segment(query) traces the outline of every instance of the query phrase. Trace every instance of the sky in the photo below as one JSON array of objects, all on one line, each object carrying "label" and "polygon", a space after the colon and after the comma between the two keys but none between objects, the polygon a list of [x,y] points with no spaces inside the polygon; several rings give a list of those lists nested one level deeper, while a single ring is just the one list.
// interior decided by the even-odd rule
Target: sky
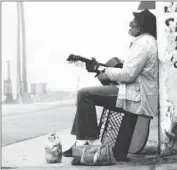
[{"label": "sky", "polygon": [[[27,68],[27,77],[28,83],[36,83],[45,82],[50,90],[77,90],[78,86],[78,77],[79,79],[79,88],[87,86],[100,85],[99,81],[94,78],[94,74],[89,73],[83,68],[79,68],[72,64],[67,63],[66,59],[71,53],[88,58],[94,57],[99,61],[104,63],[111,58],[116,56],[122,58],[126,58],[126,53],[132,38],[128,35],[129,23],[133,18],[132,12],[137,10],[139,2],[24,2],[25,21],[26,33],[26,46]],[[13,84],[13,93],[16,94],[16,76],[17,44],[17,2],[2,2],[2,61],[3,79],[7,78],[7,60],[9,60],[11,65],[11,76]]]}]

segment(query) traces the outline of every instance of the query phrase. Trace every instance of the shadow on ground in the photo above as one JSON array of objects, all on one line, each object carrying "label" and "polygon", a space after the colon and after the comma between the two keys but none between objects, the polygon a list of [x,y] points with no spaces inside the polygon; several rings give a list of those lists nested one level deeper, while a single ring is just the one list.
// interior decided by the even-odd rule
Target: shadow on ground
[{"label": "shadow on ground", "polygon": [[[128,158],[126,162],[127,165],[135,165],[133,166],[140,165],[150,165],[154,166],[152,165],[164,164],[168,164],[177,163],[177,159],[176,154],[167,156],[159,157],[157,150],[157,147],[153,146],[147,146],[149,147],[145,147],[143,151],[140,152],[142,153],[134,154],[128,154]],[[117,164],[121,165],[119,164],[125,165],[125,162],[117,162]]]}]

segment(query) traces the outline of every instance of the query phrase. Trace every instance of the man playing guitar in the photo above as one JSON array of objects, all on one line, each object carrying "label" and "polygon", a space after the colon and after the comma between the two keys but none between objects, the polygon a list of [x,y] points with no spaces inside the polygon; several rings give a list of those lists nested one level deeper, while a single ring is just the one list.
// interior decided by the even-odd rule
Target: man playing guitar
[{"label": "man playing guitar", "polygon": [[[156,18],[149,10],[145,10],[137,14],[134,11],[134,20],[130,22],[129,34],[135,38],[134,42],[129,49],[128,58],[123,64],[123,68],[111,67],[105,67],[104,71],[99,71],[99,63],[94,59],[92,59],[92,62],[86,62],[86,69],[90,72],[97,72],[97,76],[101,81],[105,82],[109,81],[113,82],[117,82],[117,84],[106,85],[102,86],[92,87],[83,88],[78,91],[77,98],[77,108],[76,113],[71,132],[71,134],[76,135],[76,141],[75,145],[84,145],[88,141],[90,145],[97,145],[101,144],[99,137],[99,128],[97,122],[96,110],[95,106],[102,106],[112,110],[117,109],[124,110],[130,113],[136,117],[138,115],[142,115],[154,117],[157,113],[158,107],[158,60],[157,55],[156,32]],[[63,153],[64,156],[72,156],[72,148]],[[129,146],[128,145],[124,151],[125,159],[128,151]],[[122,143],[122,147],[126,144]]]}]

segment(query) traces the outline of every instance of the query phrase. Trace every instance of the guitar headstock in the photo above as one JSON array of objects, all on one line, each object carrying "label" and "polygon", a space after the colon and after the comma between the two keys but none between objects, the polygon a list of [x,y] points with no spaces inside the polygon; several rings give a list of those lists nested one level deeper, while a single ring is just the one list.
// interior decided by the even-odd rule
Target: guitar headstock
[{"label": "guitar headstock", "polygon": [[80,60],[80,56],[78,55],[70,54],[68,58],[67,57],[67,61],[72,62],[76,62]]}]

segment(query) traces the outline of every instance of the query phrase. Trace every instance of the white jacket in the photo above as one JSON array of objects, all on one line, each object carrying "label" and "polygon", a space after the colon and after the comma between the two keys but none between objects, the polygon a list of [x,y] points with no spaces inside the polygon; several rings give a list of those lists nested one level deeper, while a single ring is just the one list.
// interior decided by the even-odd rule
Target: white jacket
[{"label": "white jacket", "polygon": [[105,70],[105,74],[109,77],[110,80],[119,82],[121,83],[117,100],[116,106],[119,107],[122,100],[123,100],[123,104],[121,107],[125,110],[136,114],[150,116],[154,117],[158,113],[158,108],[158,66],[157,43],[154,37],[148,34],[142,34],[136,38],[129,50],[128,57],[124,64],[122,69],[118,68],[112,68],[110,67]]}]

